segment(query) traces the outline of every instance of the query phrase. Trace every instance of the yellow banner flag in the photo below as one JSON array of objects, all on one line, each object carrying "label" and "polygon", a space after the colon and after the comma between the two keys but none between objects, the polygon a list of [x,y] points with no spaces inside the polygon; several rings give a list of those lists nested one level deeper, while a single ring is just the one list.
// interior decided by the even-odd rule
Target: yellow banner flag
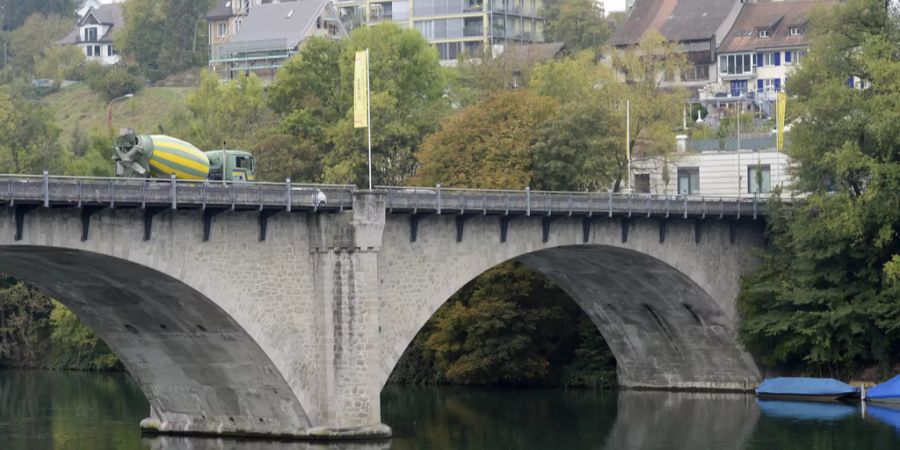
[{"label": "yellow banner flag", "polygon": [[786,98],[787,100],[786,92],[782,90],[777,95],[777,140],[776,147],[779,152],[784,148],[784,132],[786,108]]},{"label": "yellow banner flag", "polygon": [[354,128],[365,128],[369,126],[368,116],[369,102],[368,69],[368,50],[356,52],[355,57],[354,90]]}]

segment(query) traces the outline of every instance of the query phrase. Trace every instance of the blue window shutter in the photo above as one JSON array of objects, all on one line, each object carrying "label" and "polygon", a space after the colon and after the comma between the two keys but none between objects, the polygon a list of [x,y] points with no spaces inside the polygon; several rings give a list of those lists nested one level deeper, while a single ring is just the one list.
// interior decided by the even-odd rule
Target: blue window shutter
[{"label": "blue window shutter", "polygon": [[790,51],[785,51],[785,63],[789,63],[792,62],[792,52]]},{"label": "blue window shutter", "polygon": [[764,88],[764,83],[762,79],[758,79],[757,82],[757,91],[761,92]]},{"label": "blue window shutter", "polygon": [[780,66],[780,52],[774,52],[773,54],[774,60],[774,62],[773,60],[775,66]]},{"label": "blue window shutter", "polygon": [[757,53],[756,56],[757,66],[759,67],[763,66],[763,54],[761,53]]},{"label": "blue window shutter", "polygon": [[854,80],[852,76],[848,78],[847,83],[849,87],[854,87]]},{"label": "blue window shutter", "polygon": [[775,79],[774,80],[774,87],[776,91],[779,91],[781,86],[781,80],[777,78]]}]

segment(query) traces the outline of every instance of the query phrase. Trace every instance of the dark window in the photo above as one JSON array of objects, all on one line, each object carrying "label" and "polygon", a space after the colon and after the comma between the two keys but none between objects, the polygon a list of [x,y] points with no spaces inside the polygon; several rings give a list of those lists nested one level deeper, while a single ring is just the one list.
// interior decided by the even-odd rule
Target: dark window
[{"label": "dark window", "polygon": [[678,178],[678,195],[687,195],[698,194],[700,190],[699,183],[699,167],[685,167],[683,168],[678,168],[677,174]]},{"label": "dark window", "polygon": [[87,56],[89,57],[93,56],[93,46],[87,46],[86,48]]},{"label": "dark window", "polygon": [[110,56],[114,56],[115,54],[115,52],[112,45],[108,45],[107,48],[107,55]]},{"label": "dark window", "polygon": [[85,31],[85,40],[89,42],[93,42],[97,41],[98,37],[98,31],[96,27],[92,27],[90,28],[86,28]]},{"label": "dark window", "polygon": [[650,174],[634,174],[634,191],[637,193],[650,193]]},{"label": "dark window", "polygon": [[771,192],[771,182],[770,165],[751,165],[747,167],[748,185],[748,192],[752,194],[757,193],[767,193]]}]

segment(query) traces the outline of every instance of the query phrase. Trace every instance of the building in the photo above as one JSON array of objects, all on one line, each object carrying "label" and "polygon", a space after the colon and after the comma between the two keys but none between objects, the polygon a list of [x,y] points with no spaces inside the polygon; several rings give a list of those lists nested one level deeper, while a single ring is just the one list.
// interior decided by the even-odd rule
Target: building
[{"label": "building", "polygon": [[739,144],[734,137],[721,142],[693,141],[681,134],[676,140],[676,152],[666,157],[636,157],[632,162],[632,192],[645,194],[698,196],[710,198],[768,196],[777,187],[782,187],[782,197],[787,198],[791,196],[790,159],[784,152],[775,151],[775,135],[745,135]]},{"label": "building", "polygon": [[232,79],[238,76],[254,73],[265,82],[273,81],[277,71],[292,55],[296,54],[305,39],[314,36],[337,38],[346,36],[346,30],[340,20],[337,10],[329,0],[300,0],[275,3],[257,3],[261,0],[226,0],[217,5],[207,16],[210,24],[210,48],[209,69],[224,79]]},{"label": "building", "polygon": [[97,9],[104,5],[116,3],[122,3],[126,0],[84,0],[76,10],[76,15],[79,19],[85,16],[89,10],[93,9]]},{"label": "building", "polygon": [[735,23],[718,49],[718,69],[720,81],[710,89],[713,94],[723,92],[732,97],[737,97],[749,93],[760,107],[769,113],[776,92],[782,89],[793,70],[807,54],[810,42],[806,32],[810,13],[814,8],[831,6],[826,2],[775,2],[744,5]]},{"label": "building", "polygon": [[626,18],[610,37],[609,43],[621,51],[637,45],[650,30],[656,30],[671,42],[679,43],[689,63],[688,67],[682,74],[674,74],[674,78],[668,82],[683,86],[696,92],[707,85],[717,81],[716,58],[716,50],[734,23],[744,4],[739,0],[636,0],[628,12]]},{"label": "building", "polygon": [[62,45],[76,45],[83,51],[88,61],[97,61],[103,64],[108,65],[117,63],[120,58],[114,47],[113,38],[113,33],[124,25],[121,4],[107,4],[98,7],[88,9],[84,15],[78,19],[77,26],[64,38],[57,42]]},{"label": "building", "polygon": [[417,29],[437,50],[443,64],[453,64],[461,54],[478,55],[486,48],[501,49],[510,44],[540,43],[544,41],[544,21],[540,16],[543,0],[390,0],[359,0],[355,1],[341,1],[337,4],[345,21],[372,24],[391,21],[402,27]]}]

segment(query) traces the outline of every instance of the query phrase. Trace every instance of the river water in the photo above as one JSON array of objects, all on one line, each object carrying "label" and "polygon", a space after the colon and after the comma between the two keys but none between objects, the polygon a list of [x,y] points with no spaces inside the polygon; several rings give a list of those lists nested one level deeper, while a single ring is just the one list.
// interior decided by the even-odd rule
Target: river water
[{"label": "river water", "polygon": [[0,371],[0,448],[8,450],[73,449],[110,450],[152,449],[327,450],[442,449],[492,450],[497,449],[741,449],[766,450],[789,449],[900,449],[900,411],[829,404],[759,403],[750,395],[631,392],[605,393],[589,391],[548,389],[512,390],[457,388],[418,388],[388,386],[382,396],[382,420],[393,428],[395,437],[389,442],[361,444],[320,444],[244,441],[174,437],[142,437],[137,423],[149,413],[145,398],[127,374]]}]

